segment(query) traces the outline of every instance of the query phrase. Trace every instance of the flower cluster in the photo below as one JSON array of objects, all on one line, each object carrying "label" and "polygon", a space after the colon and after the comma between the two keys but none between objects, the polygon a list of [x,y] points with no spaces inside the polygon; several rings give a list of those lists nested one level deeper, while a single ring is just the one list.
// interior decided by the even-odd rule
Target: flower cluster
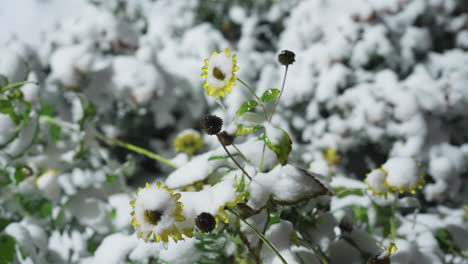
[{"label": "flower cluster", "polygon": [[[170,238],[176,242],[184,239],[184,237],[192,237],[195,225],[204,232],[209,232],[218,226],[219,221],[229,222],[229,218],[224,207],[234,206],[242,200],[243,196],[236,193],[237,183],[232,180],[225,180],[215,185],[196,192],[176,192],[159,182],[154,185],[146,184],[146,188],[137,190],[137,198],[130,203],[133,208],[131,215],[132,219],[131,223],[136,228],[139,237],[142,237],[145,241],[168,242]],[[216,196],[216,200],[212,199]]]}]

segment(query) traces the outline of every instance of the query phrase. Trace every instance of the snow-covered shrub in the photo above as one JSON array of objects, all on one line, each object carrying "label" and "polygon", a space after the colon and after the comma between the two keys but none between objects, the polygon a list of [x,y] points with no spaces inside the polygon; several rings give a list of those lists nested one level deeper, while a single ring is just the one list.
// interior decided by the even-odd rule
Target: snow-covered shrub
[{"label": "snow-covered shrub", "polygon": [[41,33],[41,42],[32,47],[14,38],[0,46],[0,263],[402,263],[468,263],[468,196],[467,192],[468,158],[468,87],[468,4],[460,0],[328,0],[258,1],[82,0],[82,14],[61,20]]}]

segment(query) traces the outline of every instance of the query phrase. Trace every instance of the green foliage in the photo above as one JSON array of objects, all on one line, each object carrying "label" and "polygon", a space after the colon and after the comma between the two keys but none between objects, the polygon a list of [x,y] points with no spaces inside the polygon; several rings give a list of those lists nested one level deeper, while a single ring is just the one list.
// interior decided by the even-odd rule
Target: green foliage
[{"label": "green foliage", "polygon": [[265,145],[273,151],[276,155],[281,165],[283,165],[287,164],[288,158],[290,153],[292,149],[292,142],[288,133],[279,127],[278,129],[280,129],[283,134],[283,136],[280,143],[276,145],[275,145],[269,140],[268,135],[265,135],[261,137],[265,143]]},{"label": "green foliage", "polygon": [[112,184],[112,183],[116,183],[117,181],[117,177],[116,175],[108,174],[106,176],[106,182]]},{"label": "green foliage", "polygon": [[460,255],[459,250],[456,246],[453,241],[453,239],[450,233],[447,229],[443,228],[439,228],[436,232],[435,236],[438,242],[439,246],[444,252],[453,254],[458,255]]},{"label": "green foliage", "polygon": [[377,219],[376,224],[377,227],[383,227],[383,231],[382,236],[385,237],[393,236],[395,234],[396,230],[396,225],[394,215],[395,213],[391,205],[389,206],[381,206],[373,202],[372,204],[376,212]]},{"label": "green foliage", "polygon": [[237,127],[237,129],[235,133],[236,136],[240,136],[245,135],[251,133],[253,133],[261,129],[261,126],[248,127],[241,124],[238,124]]},{"label": "green foliage", "polygon": [[349,195],[364,196],[365,192],[363,189],[354,188],[338,187],[334,189],[335,195],[336,197],[341,198],[345,197]]},{"label": "green foliage", "polygon": [[226,263],[226,258],[224,253],[225,247],[227,243],[227,238],[222,234],[214,234],[197,232],[195,235],[197,241],[195,245],[198,249],[202,251],[202,255],[196,263],[199,264],[211,264]]},{"label": "green foliage", "polygon": [[259,105],[257,101],[255,100],[248,100],[250,101],[245,101],[238,110],[236,114],[238,115],[236,116],[241,116],[247,112],[251,111],[252,110]]},{"label": "green foliage", "polygon": [[7,264],[14,263],[15,257],[16,240],[12,237],[8,235],[2,234],[4,235],[0,235],[0,264]]},{"label": "green foliage", "polygon": [[[59,125],[51,123],[48,124],[49,128],[49,133],[53,142],[55,143],[59,140],[62,133],[61,128]],[[42,116],[55,117],[56,115],[51,105],[47,104],[44,102],[41,103],[40,115]]]},{"label": "green foliage", "polygon": [[364,223],[368,223],[369,221],[367,212],[367,208],[359,206],[353,206],[352,208],[355,219],[356,219]]},{"label": "green foliage", "polygon": [[27,178],[33,175],[33,170],[29,167],[25,165],[21,164],[16,167],[14,175],[15,184],[17,185]]},{"label": "green foliage", "polygon": [[267,89],[260,98],[262,102],[268,102],[272,101],[276,99],[280,93],[280,90],[276,89]]},{"label": "green foliage", "polygon": [[13,222],[12,220],[5,218],[0,218],[0,232],[2,232],[6,227],[7,226],[12,222]]},{"label": "green foliage", "polygon": [[9,176],[8,172],[5,170],[0,170],[0,187],[5,186],[11,183],[12,181]]}]

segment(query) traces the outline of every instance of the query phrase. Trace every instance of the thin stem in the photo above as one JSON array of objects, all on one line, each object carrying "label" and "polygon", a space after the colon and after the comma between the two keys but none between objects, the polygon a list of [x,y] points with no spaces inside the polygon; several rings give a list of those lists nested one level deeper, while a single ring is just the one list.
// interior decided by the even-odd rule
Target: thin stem
[{"label": "thin stem", "polygon": [[169,160],[165,158],[164,158],[157,154],[150,151],[129,143],[124,142],[117,139],[111,138],[109,138],[104,135],[97,132],[96,135],[97,138],[111,145],[114,145],[119,146],[138,153],[159,161],[176,169],[180,167],[178,165],[173,163]]},{"label": "thin stem", "polygon": [[246,83],[240,79],[239,78],[236,80],[239,80],[252,94],[257,100],[262,108],[265,116],[265,119],[269,118],[268,117],[268,116],[265,106],[262,102],[260,98],[256,95],[255,91]]},{"label": "thin stem", "polygon": [[69,123],[65,121],[55,118],[49,116],[41,115],[40,118],[40,120],[51,124],[56,125],[62,128],[64,128],[70,130],[78,130],[79,128],[79,126],[75,124]]},{"label": "thin stem", "polygon": [[246,157],[237,146],[233,143],[231,145],[235,148],[242,159],[246,162],[250,162],[251,161],[246,158]]},{"label": "thin stem", "polygon": [[228,150],[222,141],[222,140],[218,134],[217,137],[218,139],[225,151],[231,159],[237,166],[249,179],[249,180],[253,180],[252,179],[250,176],[242,167],[234,158],[230,152]]},{"label": "thin stem", "polygon": [[277,98],[275,101],[273,108],[272,113],[268,120],[269,121],[271,121],[272,118],[275,113],[276,109],[277,106],[283,92],[287,75],[288,69],[288,64],[285,69],[285,73],[283,79],[283,81],[279,96]]},{"label": "thin stem", "polygon": [[20,82],[9,84],[3,87],[1,87],[0,92],[1,93],[2,93],[10,89],[13,89],[29,83],[38,85],[38,83],[37,82],[27,81],[23,81],[21,82]]},{"label": "thin stem", "polygon": [[296,237],[298,241],[302,243],[305,246],[310,249],[320,258],[320,262],[323,264],[328,264],[328,261],[326,257],[317,249],[309,243],[303,239],[298,237]]},{"label": "thin stem", "polygon": [[256,234],[263,242],[267,244],[272,251],[279,257],[283,264],[287,264],[286,260],[284,258],[279,252],[273,244],[261,233],[252,225],[245,220],[240,217],[237,213],[232,210],[228,208],[227,209],[227,210],[234,214]]},{"label": "thin stem", "polygon": [[266,144],[264,142],[261,156],[261,158],[259,166],[259,171],[262,172],[263,172],[264,158],[266,148]]},{"label": "thin stem", "polygon": [[[155,153],[145,149],[139,147],[132,144],[121,141],[117,139],[110,138],[96,131],[95,134],[96,138],[97,138],[108,144],[113,145],[119,146],[146,156],[152,159],[157,160],[176,169],[179,167],[177,165]],[[44,121],[51,124],[57,125],[63,128],[74,131],[78,131],[79,127],[76,125],[53,117],[41,115],[40,120]]]}]

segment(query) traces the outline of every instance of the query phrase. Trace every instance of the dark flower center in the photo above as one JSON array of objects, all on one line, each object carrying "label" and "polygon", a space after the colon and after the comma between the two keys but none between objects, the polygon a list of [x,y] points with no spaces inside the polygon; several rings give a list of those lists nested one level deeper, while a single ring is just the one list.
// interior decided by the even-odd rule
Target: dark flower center
[{"label": "dark flower center", "polygon": [[213,76],[217,79],[221,81],[223,81],[224,80],[226,76],[225,75],[219,68],[215,67],[214,66],[213,72]]},{"label": "dark flower center", "polygon": [[144,213],[144,218],[146,222],[151,224],[153,225],[157,225],[160,220],[162,215],[163,214],[158,211],[154,210],[145,210]]}]

